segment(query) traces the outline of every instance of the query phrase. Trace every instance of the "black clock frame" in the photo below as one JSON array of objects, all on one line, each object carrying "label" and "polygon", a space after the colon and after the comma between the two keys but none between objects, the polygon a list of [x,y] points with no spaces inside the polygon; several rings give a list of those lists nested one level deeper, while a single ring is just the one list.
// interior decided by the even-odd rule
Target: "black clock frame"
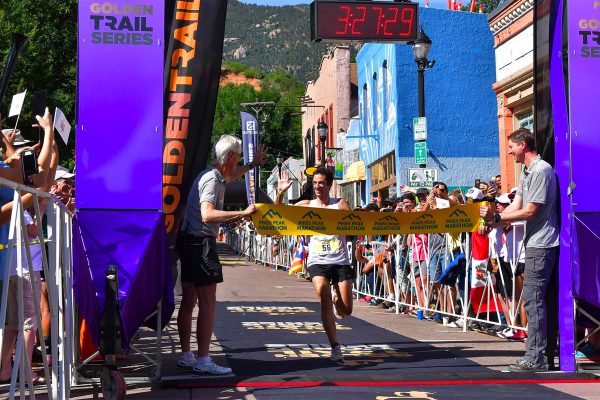
[{"label": "black clock frame", "polygon": [[[310,4],[311,24],[311,39],[315,41],[328,40],[341,41],[345,40],[365,42],[411,42],[417,39],[419,29],[418,20],[418,13],[419,4],[415,2],[356,1],[316,0]],[[398,21],[399,15],[402,19],[404,9],[412,11],[412,16],[409,35],[405,37],[400,37],[396,35],[386,35],[387,24],[394,21],[395,28],[409,21]],[[388,11],[394,9],[398,10],[393,21],[390,19],[385,20],[380,25],[383,6]],[[363,15],[350,21],[350,12],[362,8]],[[333,31],[339,23],[344,23],[340,19],[347,19],[344,26],[345,32]],[[374,12],[380,12],[377,22],[373,25],[373,16]],[[358,30],[353,33],[348,33],[349,27],[363,29],[363,31]],[[319,21],[319,17],[328,19]],[[355,26],[357,22],[363,25]]]}]

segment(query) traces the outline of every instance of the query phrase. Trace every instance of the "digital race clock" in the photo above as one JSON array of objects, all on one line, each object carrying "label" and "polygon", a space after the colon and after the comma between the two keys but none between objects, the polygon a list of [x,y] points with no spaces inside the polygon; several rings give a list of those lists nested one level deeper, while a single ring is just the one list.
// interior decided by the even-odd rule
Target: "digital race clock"
[{"label": "digital race clock", "polygon": [[316,0],[311,3],[311,40],[319,41],[324,39],[335,40],[353,40],[367,42],[400,42],[416,40],[418,32],[418,2],[351,1],[340,1]]}]

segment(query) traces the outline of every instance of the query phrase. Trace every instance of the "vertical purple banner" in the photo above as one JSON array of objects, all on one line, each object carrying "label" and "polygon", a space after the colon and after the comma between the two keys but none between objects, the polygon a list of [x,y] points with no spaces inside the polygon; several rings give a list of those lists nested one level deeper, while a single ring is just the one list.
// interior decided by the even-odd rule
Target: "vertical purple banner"
[{"label": "vertical purple banner", "polygon": [[564,55],[568,54],[568,50],[563,42],[563,30],[567,28],[562,26],[563,16],[563,0],[553,0],[552,4],[549,59],[550,67],[550,86],[552,110],[552,119],[554,123],[555,157],[555,171],[558,178],[561,208],[560,212],[561,220],[561,245],[558,268],[559,283],[558,306],[559,340],[559,351],[560,369],[565,372],[575,372],[575,361],[574,354],[575,342],[574,311],[572,271],[572,255],[571,248],[574,237],[572,231],[572,217],[571,200],[569,196],[570,166],[570,142],[567,111],[566,79],[563,61],[566,62]]},{"label": "vertical purple banner", "polygon": [[124,0],[107,3],[88,0],[79,0],[78,62],[78,81],[76,163],[77,209],[133,209],[160,210],[162,206],[162,146],[163,130],[164,2],[157,0]]},{"label": "vertical purple banner", "polygon": [[598,104],[597,95],[600,91],[600,40],[598,34],[598,19],[600,15],[600,3],[596,0],[578,0],[568,2],[569,73],[569,106],[570,125],[572,137],[572,179],[575,186],[573,193],[573,208],[575,212],[600,212],[600,207],[597,199],[596,164],[597,158],[600,153],[600,125],[598,121]]},{"label": "vertical purple banner", "polygon": [[[242,130],[242,136],[244,159],[245,163],[249,163],[253,161],[254,150],[258,145],[258,122],[254,116],[246,112],[241,112]],[[255,168],[246,173],[245,180],[248,204],[252,204],[256,203],[256,195],[258,184],[257,168]]]}]

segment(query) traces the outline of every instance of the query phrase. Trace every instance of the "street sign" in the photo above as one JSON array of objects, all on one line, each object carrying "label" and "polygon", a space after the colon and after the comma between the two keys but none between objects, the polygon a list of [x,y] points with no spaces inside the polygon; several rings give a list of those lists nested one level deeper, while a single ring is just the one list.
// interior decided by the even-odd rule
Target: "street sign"
[{"label": "street sign", "polygon": [[419,165],[423,165],[427,164],[427,149],[426,142],[415,142],[414,145],[414,158],[415,164]]},{"label": "street sign", "polygon": [[434,168],[408,168],[408,186],[413,188],[426,187],[432,187],[434,182],[439,180],[438,177],[438,169]]},{"label": "street sign", "polygon": [[413,118],[413,132],[414,140],[417,141],[422,140],[426,140],[427,138],[427,121],[426,117],[415,117],[417,118]]}]

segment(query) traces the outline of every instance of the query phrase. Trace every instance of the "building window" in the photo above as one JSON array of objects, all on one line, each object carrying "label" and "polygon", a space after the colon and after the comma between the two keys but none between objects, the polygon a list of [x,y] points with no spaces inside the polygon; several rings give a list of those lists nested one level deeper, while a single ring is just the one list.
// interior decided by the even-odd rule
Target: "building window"
[{"label": "building window", "polygon": [[379,109],[378,108],[379,104],[378,103],[378,89],[377,78],[377,74],[375,71],[373,74],[373,109],[374,125],[376,129],[379,127],[379,121],[380,123],[378,116]]},{"label": "building window", "polygon": [[314,135],[314,128],[308,129],[304,139],[305,147],[305,155],[304,159],[306,160],[306,165],[311,166],[315,165],[315,156]]},{"label": "building window", "polygon": [[333,106],[334,105],[330,104],[328,110],[328,119],[326,122],[328,125],[329,130],[327,144],[332,148],[336,146],[335,135],[335,130],[333,114]]},{"label": "building window", "polygon": [[533,110],[528,110],[523,112],[518,113],[514,113],[515,129],[525,128],[533,132],[534,130],[534,117]]},{"label": "building window", "polygon": [[[533,132],[534,130],[534,116],[533,109],[530,105],[529,107],[514,112],[513,125],[514,123],[514,130],[522,128],[526,128]],[[520,173],[523,169],[523,164],[515,162],[514,163],[515,178],[514,176],[514,185],[518,187],[520,180]]]},{"label": "building window", "polygon": [[340,185],[340,193],[342,198],[346,199],[352,208],[356,207],[360,205],[360,193],[357,193],[357,189],[356,186],[360,187],[359,185],[355,185],[355,183],[350,183],[346,184]]},{"label": "building window", "polygon": [[369,113],[368,100],[367,84],[365,83],[363,86],[363,94],[362,105],[363,115],[362,115],[364,131],[363,133],[365,136],[369,134],[368,113]]},{"label": "building window", "polygon": [[382,105],[383,119],[384,123],[387,122],[387,110],[389,102],[389,89],[388,85],[389,83],[388,79],[387,60],[384,60],[382,67],[383,67],[383,98]]},{"label": "building window", "polygon": [[388,196],[391,187],[396,185],[395,168],[395,153],[392,152],[375,162],[369,166],[371,182],[371,193],[376,197],[378,196],[384,198]]}]

